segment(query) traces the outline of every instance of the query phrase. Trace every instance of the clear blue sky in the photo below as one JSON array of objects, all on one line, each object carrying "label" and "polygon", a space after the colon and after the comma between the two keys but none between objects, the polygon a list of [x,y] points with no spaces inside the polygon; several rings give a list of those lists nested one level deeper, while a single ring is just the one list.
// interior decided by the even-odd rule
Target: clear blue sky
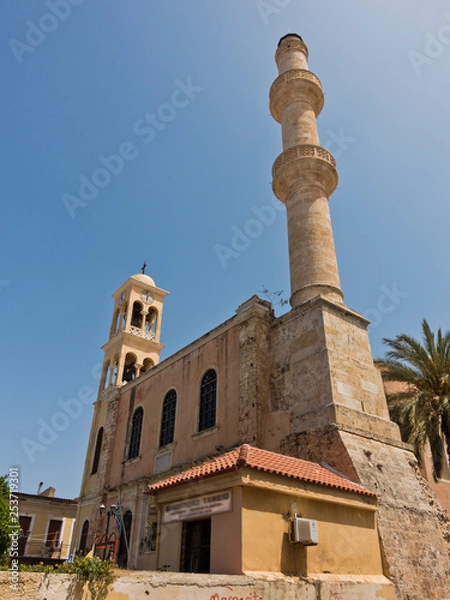
[{"label": "clear blue sky", "polygon": [[[93,372],[102,360],[101,345],[106,341],[112,312],[111,293],[146,261],[157,284],[170,291],[165,304],[162,335],[166,357],[232,315],[238,305],[262,288],[289,291],[285,214],[281,211],[242,252],[221,264],[216,251],[217,244],[230,247],[233,232],[246,228],[255,208],[271,202],[271,165],[281,149],[281,131],[268,112],[268,91],[276,75],[274,54],[279,37],[292,30],[302,35],[310,50],[310,67],[323,81],[327,101],[319,122],[321,141],[337,155],[340,183],[330,202],[342,284],[348,305],[375,321],[369,332],[375,357],[383,354],[382,338],[405,332],[419,335],[421,318],[427,317],[433,327],[448,329],[449,280],[450,10],[447,1],[374,0],[370,1],[248,0],[209,1],[87,0],[80,2],[14,0],[3,4],[0,30],[2,142],[1,146],[0,347],[2,417],[0,427],[0,473],[17,464],[21,470],[21,491],[35,493],[39,482],[56,487],[58,496],[73,497],[78,494],[92,413],[89,403],[50,444],[34,453],[32,463],[23,448],[23,438],[36,441],[41,422],[48,423],[64,403],[98,384]],[[79,197],[80,177],[91,178],[103,160],[121,150],[128,160],[110,165],[118,173],[102,180],[95,196],[70,214],[61,198]],[[143,120],[158,111],[166,120],[153,129]]]}]

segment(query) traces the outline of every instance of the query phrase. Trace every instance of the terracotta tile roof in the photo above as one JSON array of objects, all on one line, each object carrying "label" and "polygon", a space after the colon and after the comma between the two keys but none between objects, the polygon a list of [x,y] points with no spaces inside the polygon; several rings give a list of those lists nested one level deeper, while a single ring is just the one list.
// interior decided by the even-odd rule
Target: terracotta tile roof
[{"label": "terracotta tile roof", "polygon": [[374,497],[376,494],[326,469],[319,464],[261,449],[245,444],[222,455],[162,480],[149,486],[149,492],[153,493],[162,489],[216,475],[220,473],[237,470],[241,467],[248,467],[293,478],[304,481]]}]

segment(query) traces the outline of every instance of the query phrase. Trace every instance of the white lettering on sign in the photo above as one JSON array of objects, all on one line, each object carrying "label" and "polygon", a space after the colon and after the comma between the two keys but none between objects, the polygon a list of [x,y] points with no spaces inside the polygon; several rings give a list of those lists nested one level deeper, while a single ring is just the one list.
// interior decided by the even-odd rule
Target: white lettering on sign
[{"label": "white lettering on sign", "polygon": [[163,522],[165,523],[203,517],[224,512],[231,511],[232,507],[232,493],[230,489],[207,495],[169,504],[164,507],[163,514]]}]

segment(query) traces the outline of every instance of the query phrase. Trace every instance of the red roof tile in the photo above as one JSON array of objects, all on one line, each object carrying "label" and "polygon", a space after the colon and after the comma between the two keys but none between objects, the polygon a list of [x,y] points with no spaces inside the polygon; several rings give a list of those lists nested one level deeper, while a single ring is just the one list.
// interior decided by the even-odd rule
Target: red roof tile
[{"label": "red roof tile", "polygon": [[245,444],[222,455],[155,483],[149,486],[149,492],[153,493],[161,489],[230,471],[237,470],[241,467],[248,467],[293,478],[304,481],[374,497],[376,494],[326,469],[319,464],[261,449]]}]

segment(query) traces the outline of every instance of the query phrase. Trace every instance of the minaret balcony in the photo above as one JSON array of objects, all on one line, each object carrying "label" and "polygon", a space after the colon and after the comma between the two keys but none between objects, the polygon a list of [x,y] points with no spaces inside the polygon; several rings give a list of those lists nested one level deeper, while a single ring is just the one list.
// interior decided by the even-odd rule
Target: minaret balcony
[{"label": "minaret balcony", "polygon": [[309,70],[303,69],[295,69],[283,73],[273,82],[270,92],[270,110],[273,117],[277,122],[281,123],[283,112],[288,105],[295,102],[304,101],[308,102],[313,109],[317,118],[323,108],[324,102],[324,95],[321,82],[317,76]]},{"label": "minaret balcony", "polygon": [[314,145],[299,145],[288,149],[278,156],[273,165],[272,172],[273,180],[272,184],[274,195],[284,203],[290,194],[291,189],[300,183],[313,183],[322,184],[328,197],[337,187],[338,179],[335,160],[331,153],[323,147]]}]

